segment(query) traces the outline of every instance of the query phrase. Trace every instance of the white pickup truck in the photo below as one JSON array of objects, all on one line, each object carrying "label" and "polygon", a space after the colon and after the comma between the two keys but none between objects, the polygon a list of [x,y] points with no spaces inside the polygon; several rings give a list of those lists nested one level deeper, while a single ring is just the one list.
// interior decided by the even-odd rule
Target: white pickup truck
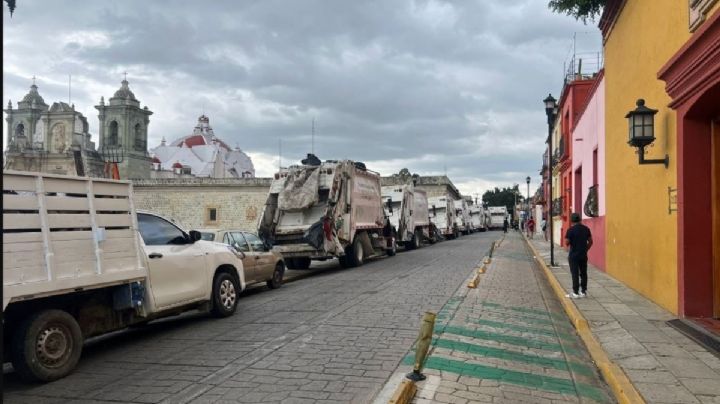
[{"label": "white pickup truck", "polygon": [[208,310],[218,317],[230,316],[236,311],[238,295],[245,287],[241,253],[226,245],[202,240],[198,231],[186,232],[170,221],[150,213],[136,213],[132,201],[132,186],[130,182],[12,171],[3,171],[3,282],[4,348],[20,378],[30,381],[50,381],[63,377],[72,371],[80,358],[84,339],[137,324],[195,309]]}]

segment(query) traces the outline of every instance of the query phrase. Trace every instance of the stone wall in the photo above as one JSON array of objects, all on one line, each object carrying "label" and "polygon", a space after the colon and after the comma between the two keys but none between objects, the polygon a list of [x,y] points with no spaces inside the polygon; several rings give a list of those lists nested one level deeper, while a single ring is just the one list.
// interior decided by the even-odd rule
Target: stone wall
[{"label": "stone wall", "polygon": [[[207,228],[226,229],[238,229],[254,232],[268,194],[271,178],[228,179],[198,178],[179,178],[175,179],[147,179],[133,180],[135,209],[153,212],[172,219],[187,230]],[[209,209],[216,209],[216,221],[209,220]]]}]

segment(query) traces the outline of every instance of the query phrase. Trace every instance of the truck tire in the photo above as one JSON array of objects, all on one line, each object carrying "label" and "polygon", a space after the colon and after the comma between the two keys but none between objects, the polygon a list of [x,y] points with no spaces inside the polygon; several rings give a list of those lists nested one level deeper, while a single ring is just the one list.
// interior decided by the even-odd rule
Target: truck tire
[{"label": "truck tire", "polygon": [[360,240],[360,234],[357,234],[354,239],[352,244],[347,248],[346,253],[346,259],[349,267],[358,267],[363,265],[364,259],[364,253],[362,244]]},{"label": "truck tire", "polygon": [[397,252],[397,245],[396,240],[393,236],[392,241],[392,246],[391,248],[386,250],[387,255],[390,256],[395,256]]},{"label": "truck tire", "polygon": [[307,269],[310,267],[311,263],[311,259],[308,257],[297,257],[295,258],[290,258],[286,259],[287,263],[286,265],[288,269]]},{"label": "truck tire", "polygon": [[272,278],[267,281],[267,286],[271,289],[276,289],[282,286],[282,284],[285,268],[283,262],[278,262],[273,273]]},{"label": "truck tire", "polygon": [[75,367],[81,355],[83,344],[83,338],[81,330],[75,318],[63,310],[46,310],[34,314],[21,323],[19,328],[12,338],[11,360],[15,370],[21,379],[31,382],[47,382],[59,379],[69,374]]},{"label": "truck tire", "polygon": [[230,274],[226,272],[220,272],[215,275],[213,282],[212,303],[211,315],[221,318],[231,316],[236,310],[238,302],[239,288],[238,281]]}]

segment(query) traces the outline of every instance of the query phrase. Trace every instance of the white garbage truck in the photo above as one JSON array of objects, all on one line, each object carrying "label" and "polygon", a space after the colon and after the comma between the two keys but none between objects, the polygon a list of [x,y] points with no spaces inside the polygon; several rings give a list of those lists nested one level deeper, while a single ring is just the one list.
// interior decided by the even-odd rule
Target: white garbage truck
[{"label": "white garbage truck", "polygon": [[489,229],[502,229],[504,222],[508,215],[507,211],[507,207],[503,206],[488,206],[488,212],[490,216],[490,222]]},{"label": "white garbage truck", "polygon": [[362,265],[367,258],[384,255],[394,255],[397,249],[391,226],[385,216],[381,194],[380,175],[367,169],[363,163],[347,160],[322,162],[318,160],[312,164],[292,166],[277,173],[272,183],[258,227],[258,234],[283,256],[287,267],[291,269],[307,269],[312,261],[338,257],[343,267],[354,267]]},{"label": "white garbage truck", "polygon": [[487,226],[488,222],[485,210],[482,206],[474,205],[469,208],[470,217],[475,231],[483,232],[487,230]]},{"label": "white garbage truck", "polygon": [[63,377],[72,371],[80,357],[85,339],[189,310],[207,310],[220,317],[230,316],[235,312],[239,295],[245,287],[241,254],[228,245],[200,240],[200,232],[187,232],[166,219],[150,213],[136,212],[132,200],[131,182],[13,171],[3,171],[3,277],[4,357],[12,362],[15,371],[23,380],[48,382]]},{"label": "white garbage truck", "polygon": [[415,189],[412,184],[395,186],[386,186],[382,187],[382,196],[386,215],[394,231],[396,242],[404,245],[406,250],[419,248],[425,240],[430,241],[431,235],[429,229],[430,224],[428,214],[428,205],[426,193],[421,190]]},{"label": "white garbage truck", "polygon": [[448,238],[456,238],[459,236],[459,232],[456,222],[456,211],[453,199],[448,196],[437,196],[428,198],[429,214],[431,223],[432,223],[441,237]]},{"label": "white garbage truck", "polygon": [[470,217],[469,210],[466,200],[464,198],[455,200],[453,202],[455,207],[456,215],[455,221],[459,234],[464,234],[466,235],[472,233],[472,225]]}]

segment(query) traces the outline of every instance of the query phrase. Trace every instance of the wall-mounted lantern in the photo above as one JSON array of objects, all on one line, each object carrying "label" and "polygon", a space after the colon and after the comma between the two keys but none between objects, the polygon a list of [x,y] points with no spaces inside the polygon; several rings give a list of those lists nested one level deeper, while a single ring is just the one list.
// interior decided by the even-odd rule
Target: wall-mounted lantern
[{"label": "wall-mounted lantern", "polygon": [[639,164],[664,164],[667,169],[669,162],[669,156],[666,154],[664,159],[644,159],[645,147],[652,144],[656,138],[654,135],[654,117],[658,110],[653,109],[646,107],[644,99],[638,99],[636,103],[637,108],[627,113],[626,117],[629,125],[629,138],[628,143],[630,146],[638,148]]}]

